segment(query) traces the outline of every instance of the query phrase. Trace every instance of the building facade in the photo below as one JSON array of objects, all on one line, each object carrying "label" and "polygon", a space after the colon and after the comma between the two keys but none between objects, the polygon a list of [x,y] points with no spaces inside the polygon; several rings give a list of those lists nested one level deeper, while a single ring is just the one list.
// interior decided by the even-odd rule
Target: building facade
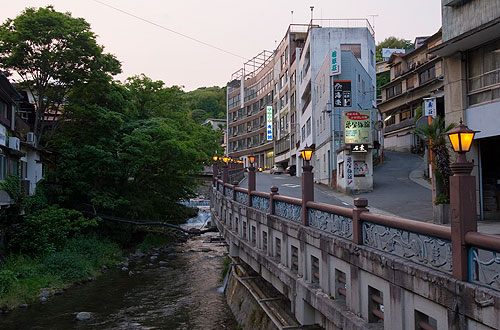
[{"label": "building facade", "polygon": [[[319,120],[323,123],[325,105],[316,108],[318,88],[315,84],[315,79],[327,56],[333,50],[337,50],[340,58],[341,50],[349,51],[366,71],[371,79],[363,79],[365,94],[375,96],[375,46],[373,30],[367,20],[312,20],[310,24],[294,24],[290,25],[283,39],[274,52],[264,51],[245,63],[243,67],[233,74],[227,88],[228,155],[234,158],[243,158],[248,166],[247,156],[256,154],[256,167],[269,168],[276,163],[283,166],[296,165],[300,176],[300,150],[307,145],[317,145],[315,136],[320,129]],[[330,77],[328,85],[330,99]],[[346,64],[346,71],[350,67]]]},{"label": "building facade", "polygon": [[444,116],[443,72],[442,59],[431,52],[433,48],[441,44],[441,30],[417,44],[417,48],[408,53],[393,53],[387,63],[390,69],[390,82],[381,87],[382,102],[377,105],[384,118],[384,148],[388,150],[410,152],[423,148],[422,142],[414,132],[416,120],[423,114],[423,103],[425,98],[436,97],[437,109],[437,115]]},{"label": "building facade", "polygon": [[442,45],[436,48],[433,53],[443,58],[446,124],[457,123],[461,120],[471,129],[479,131],[468,155],[469,159],[473,161],[474,167],[472,174],[476,176],[477,208],[477,213],[479,218],[500,220],[500,196],[499,192],[500,182],[500,155],[498,151],[500,139],[500,2],[496,0],[442,0]]},{"label": "building facade", "polygon": [[[323,133],[324,121],[329,121],[328,109],[323,94],[327,89],[329,102],[334,113],[352,109],[371,109],[375,107],[376,82],[375,75],[375,48],[374,31],[367,20],[350,20],[349,24],[335,20],[314,20],[308,32],[303,49],[299,49],[297,68],[297,108],[298,118],[297,133],[298,138],[296,159],[300,160],[300,151],[307,145],[316,148],[320,145],[324,146],[328,138],[324,139],[325,135],[319,136],[320,132]],[[322,150],[320,157],[313,158],[312,164],[315,168],[317,178],[321,177],[320,181],[325,183],[333,178],[332,171],[335,166],[335,151],[339,146],[334,144],[329,147],[330,156]],[[332,89],[333,85],[330,81],[337,80],[337,76],[350,77],[352,91],[350,104],[339,107],[335,106]],[[327,78],[324,74],[317,75],[325,63],[326,57],[332,63],[328,64],[330,72]],[[335,51],[337,55],[335,61],[340,62],[338,67],[334,67],[332,55]],[[302,163],[297,161],[297,175],[300,175]],[[353,65],[353,56],[360,65]],[[366,72],[365,78],[361,79],[362,71]],[[353,55],[352,56],[344,55],[344,50]],[[331,123],[330,128],[335,129],[335,125]],[[362,97],[357,98],[357,90]],[[347,61],[343,65],[344,56]],[[359,73],[354,71],[359,67]],[[356,27],[342,27],[347,25]],[[325,134],[332,136],[332,132]]]}]

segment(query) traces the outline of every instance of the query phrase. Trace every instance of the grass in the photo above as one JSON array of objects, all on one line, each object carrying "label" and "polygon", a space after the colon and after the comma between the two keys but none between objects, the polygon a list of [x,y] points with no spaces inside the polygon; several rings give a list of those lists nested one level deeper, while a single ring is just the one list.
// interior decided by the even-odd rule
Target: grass
[{"label": "grass", "polygon": [[221,272],[221,275],[220,282],[223,282],[229,270],[230,265],[232,260],[231,259],[227,254],[226,256],[224,256],[222,261],[223,263],[223,268]]},{"label": "grass", "polygon": [[107,240],[93,236],[80,236],[68,240],[61,251],[51,253],[43,257],[33,257],[22,255],[10,254],[0,268],[0,307],[14,308],[22,303],[32,303],[36,301],[42,289],[54,291],[70,286],[74,282],[85,280],[89,277],[98,276],[101,272],[102,266],[112,266],[118,264],[122,258],[121,250],[118,245]]}]

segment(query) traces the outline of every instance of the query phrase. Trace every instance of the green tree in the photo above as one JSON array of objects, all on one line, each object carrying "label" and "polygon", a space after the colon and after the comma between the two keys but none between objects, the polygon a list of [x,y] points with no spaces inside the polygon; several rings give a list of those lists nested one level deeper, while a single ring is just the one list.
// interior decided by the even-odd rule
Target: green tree
[{"label": "green tree", "polygon": [[189,115],[195,122],[200,123],[209,118],[223,119],[226,118],[226,87],[222,88],[215,86],[213,87],[202,87],[186,93],[184,97],[186,101],[186,105],[189,110]]},{"label": "green tree", "polygon": [[437,193],[441,193],[444,194],[445,198],[449,200],[449,177],[453,174],[450,168],[450,164],[448,148],[446,144],[446,133],[455,127],[455,122],[445,127],[445,122],[444,118],[437,116],[430,125],[415,129],[415,133],[426,142],[427,146],[432,150],[434,159],[433,161],[437,173],[436,177],[438,178]]},{"label": "green tree", "polygon": [[184,108],[184,101],[183,97],[184,93],[179,86],[173,86],[169,88],[164,86],[164,82],[160,80],[154,81],[143,74],[136,76],[131,77],[126,80],[125,87],[129,92],[130,99],[131,103],[128,109],[128,115],[138,119],[144,119],[154,117],[167,117],[170,113],[179,111]]},{"label": "green tree", "polygon": [[378,62],[382,61],[382,48],[396,48],[408,50],[412,49],[415,45],[409,40],[401,39],[393,36],[389,36],[391,37],[388,37],[384,40],[378,43],[376,47],[376,61]]},{"label": "green tree", "polygon": [[21,77],[22,87],[29,89],[36,101],[36,112],[34,129],[38,143],[44,131],[42,118],[49,113],[53,114],[62,111],[61,105],[65,102],[65,98],[72,87],[89,81],[103,75],[116,74],[120,72],[120,63],[113,55],[104,53],[103,47],[97,44],[96,35],[92,32],[89,24],[82,18],[73,18],[70,13],[63,13],[55,11],[51,5],[45,8],[27,8],[18,16],[14,19],[8,19],[0,28],[0,68],[9,72],[15,72]]}]

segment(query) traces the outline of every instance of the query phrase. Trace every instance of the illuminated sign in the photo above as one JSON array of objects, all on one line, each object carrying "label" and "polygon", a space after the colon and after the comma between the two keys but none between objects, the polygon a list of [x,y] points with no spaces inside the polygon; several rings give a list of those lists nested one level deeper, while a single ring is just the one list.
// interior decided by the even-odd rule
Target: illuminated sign
[{"label": "illuminated sign", "polygon": [[337,50],[333,50],[332,52],[331,50],[330,65],[331,70],[330,75],[337,75],[341,74],[341,56],[340,58],[341,53]]},{"label": "illuminated sign", "polygon": [[354,152],[367,152],[368,150],[368,145],[366,144],[353,144],[355,145],[351,145],[351,151]]},{"label": "illuminated sign", "polygon": [[372,140],[371,114],[371,110],[360,110],[356,111],[346,111],[343,113],[344,131],[344,142],[347,144],[371,144]]},{"label": "illuminated sign", "polygon": [[268,141],[273,139],[273,132],[272,128],[273,116],[273,111],[272,106],[267,106],[266,110],[267,126],[267,139]]}]

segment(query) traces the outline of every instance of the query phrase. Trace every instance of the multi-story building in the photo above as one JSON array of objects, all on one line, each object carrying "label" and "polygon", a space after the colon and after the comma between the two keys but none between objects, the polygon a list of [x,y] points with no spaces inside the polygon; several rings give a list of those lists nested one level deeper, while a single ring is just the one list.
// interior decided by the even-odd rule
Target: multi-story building
[{"label": "multi-story building", "polygon": [[500,2],[496,0],[442,0],[442,44],[434,49],[433,54],[443,57],[444,75],[444,105],[446,124],[457,123],[461,120],[470,128],[479,131],[467,156],[474,162],[474,169],[472,173],[477,179],[477,186],[478,216],[482,219],[500,219],[499,201],[500,173],[500,154],[497,149],[500,141]]},{"label": "multi-story building", "polygon": [[233,74],[227,89],[228,133],[228,154],[233,158],[244,157],[246,162],[249,155],[256,155],[256,165],[265,168],[271,167],[275,162],[281,164],[285,167],[290,163],[291,155],[295,157],[296,137],[294,128],[297,122],[296,109],[296,51],[303,44],[309,25],[291,24],[275,52],[264,51],[245,63],[243,67]]},{"label": "multi-story building", "polygon": [[424,40],[416,40],[416,48],[408,53],[393,53],[387,62],[390,69],[390,82],[381,87],[382,102],[377,105],[383,116],[385,124],[384,135],[384,148],[388,150],[404,151],[408,152],[417,148],[422,144],[419,138],[414,133],[416,118],[422,115],[423,102],[424,98],[436,97],[437,109],[437,115],[444,116],[443,74],[442,59],[431,52],[433,48],[441,44],[441,29],[438,32]]},{"label": "multi-story building", "polygon": [[375,43],[373,37],[373,30],[367,20],[314,20],[309,24],[291,24],[284,37],[274,52],[264,51],[245,63],[243,67],[233,74],[227,86],[228,155],[234,158],[242,157],[247,161],[247,156],[256,155],[257,166],[266,168],[278,163],[285,167],[294,164],[299,165],[300,150],[307,144],[314,145],[312,138],[306,139],[316,132],[313,123],[321,117],[321,108],[316,115],[316,96],[314,80],[326,57],[332,49],[350,50],[370,76],[370,84],[365,86],[365,93],[375,94]]},{"label": "multi-story building", "polygon": [[[317,136],[320,129],[319,121],[323,122],[324,118],[325,105],[318,106],[319,91],[323,89],[315,80],[326,58],[330,56],[335,50],[338,55],[343,51],[350,51],[361,65],[369,78],[361,80],[361,73],[355,78],[351,88],[362,90],[371,100],[370,105],[353,102],[348,105],[340,107],[338,111],[356,109],[365,109],[368,105],[370,110],[375,107],[376,80],[375,75],[375,48],[374,31],[367,20],[313,20],[307,35],[303,49],[300,49],[297,66],[297,112],[299,124],[297,133],[300,137],[296,155],[299,160],[300,150],[307,146],[317,147],[318,143]],[[346,65],[345,70],[341,62],[339,68],[331,68],[328,80],[328,90],[331,91],[332,87],[330,76],[343,75],[350,75],[349,71],[356,67]],[[330,163],[334,165],[333,159],[335,152],[330,152]],[[313,158],[313,167],[322,166],[317,163],[317,158]],[[301,165],[297,163],[297,174],[301,174]],[[335,103],[332,109],[336,109]]]}]

